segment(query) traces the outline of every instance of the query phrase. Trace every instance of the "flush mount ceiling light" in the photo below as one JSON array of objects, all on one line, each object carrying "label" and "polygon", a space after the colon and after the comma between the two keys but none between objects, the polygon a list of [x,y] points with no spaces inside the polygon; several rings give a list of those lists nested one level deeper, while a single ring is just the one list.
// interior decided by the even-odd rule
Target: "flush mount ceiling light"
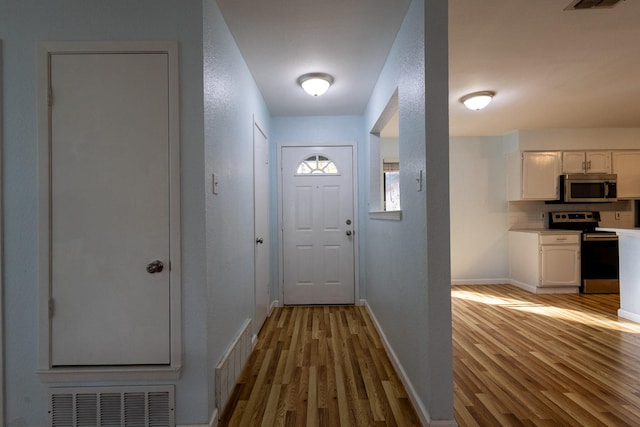
[{"label": "flush mount ceiling light", "polygon": [[460,100],[466,107],[472,110],[480,110],[486,107],[491,101],[496,92],[489,91],[480,91],[463,96]]},{"label": "flush mount ceiling light", "polygon": [[319,96],[325,93],[333,82],[334,80],[332,76],[328,74],[324,73],[308,73],[301,76],[297,79],[298,84],[302,87],[304,91],[313,96]]}]

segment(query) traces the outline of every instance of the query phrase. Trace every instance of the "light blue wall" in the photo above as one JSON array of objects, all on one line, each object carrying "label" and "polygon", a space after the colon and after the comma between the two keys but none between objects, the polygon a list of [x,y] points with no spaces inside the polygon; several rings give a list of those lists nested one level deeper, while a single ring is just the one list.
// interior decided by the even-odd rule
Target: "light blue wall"
[{"label": "light blue wall", "polygon": [[508,232],[509,228],[508,207],[506,196],[506,166],[502,136],[493,137],[451,137],[450,142],[450,157],[451,267],[452,280],[463,283],[467,281],[476,283],[480,281],[502,283],[509,277],[508,258]]},{"label": "light blue wall", "polygon": [[[412,3],[370,100],[365,116],[366,132],[371,130],[394,92],[398,88],[400,123],[400,166],[402,221],[366,220],[367,243],[365,248],[367,300],[430,418],[436,420],[453,420],[453,411],[450,290],[448,172],[447,64],[447,12],[446,1],[416,1]],[[424,178],[423,190],[418,193],[416,183],[421,170]],[[370,153],[367,149],[364,155],[368,165]],[[369,176],[362,182],[370,182]]]},{"label": "light blue wall", "polygon": [[[290,117],[274,117],[272,121],[272,136],[270,145],[271,165],[277,165],[277,152],[282,144],[299,145],[314,145],[344,143],[355,144],[358,155],[358,182],[362,184],[365,170],[361,163],[360,147],[362,147],[364,123],[362,116],[294,116]],[[279,260],[272,254],[278,254],[279,249],[277,238],[281,236],[277,229],[279,216],[278,205],[277,170],[274,166],[271,170],[272,191],[271,196],[272,226],[271,231],[273,244],[271,248],[272,258],[272,299],[277,299],[279,294]],[[360,213],[366,212],[366,201],[359,192],[359,199]],[[364,280],[360,276],[360,298],[364,297]],[[362,248],[365,241],[364,235],[359,233],[359,247]],[[360,264],[360,270],[362,271],[363,260],[361,255]]]},{"label": "light blue wall", "polygon": [[[204,187],[206,203],[207,324],[209,328],[207,337],[209,389],[209,406],[211,411],[214,406],[214,368],[246,319],[253,317],[255,301],[254,294],[253,169],[253,117],[271,140],[269,112],[214,0],[205,0],[204,5],[204,40],[205,164]],[[218,175],[219,191],[217,195],[212,195],[212,173]]]},{"label": "light blue wall", "polygon": [[4,241],[6,416],[8,426],[44,426],[47,419],[46,385],[36,376],[38,347],[38,179],[36,95],[37,47],[40,41],[83,40],[107,41],[116,40],[179,40],[180,58],[182,199],[182,265],[183,307],[190,307],[183,311],[184,372],[177,383],[177,418],[179,423],[201,423],[207,420],[206,346],[205,287],[204,193],[202,63],[202,6],[200,1],[162,0],[110,0],[20,1],[0,0],[0,37],[4,46],[3,110],[4,114],[3,193],[5,237]]},{"label": "light blue wall", "polygon": [[[446,126],[446,76],[439,73],[446,64],[446,1],[427,0],[427,36],[424,30],[424,1],[414,0],[364,116],[330,117],[284,117],[271,120],[267,108],[225,24],[215,0],[188,2],[181,0],[114,0],[18,1],[0,0],[0,38],[3,42],[4,176],[6,379],[7,418],[9,427],[46,425],[46,387],[35,374],[37,356],[38,250],[37,219],[36,50],[38,41],[69,40],[179,40],[180,48],[184,371],[177,384],[177,420],[179,424],[206,423],[214,407],[213,369],[244,321],[253,316],[253,228],[252,163],[254,117],[269,136],[273,166],[277,143],[354,142],[358,143],[361,296],[368,299],[394,349],[432,418],[452,420],[450,301],[442,292],[449,289],[448,182],[446,138],[441,142],[442,128]],[[400,89],[403,221],[396,223],[368,221],[368,133],[396,87]],[[423,192],[415,192],[415,176],[421,169],[426,179]],[[219,175],[219,195],[212,195],[211,173]],[[425,68],[425,50],[433,56],[436,66]],[[272,222],[276,224],[275,202],[272,198]],[[424,41],[432,37],[435,51]],[[272,243],[272,260],[278,254]],[[273,168],[272,189],[276,188]]]}]

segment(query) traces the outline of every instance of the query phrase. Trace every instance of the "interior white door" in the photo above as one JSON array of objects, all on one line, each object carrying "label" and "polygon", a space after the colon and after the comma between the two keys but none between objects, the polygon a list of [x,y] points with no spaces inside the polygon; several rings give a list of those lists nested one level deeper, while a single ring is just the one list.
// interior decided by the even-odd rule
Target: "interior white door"
[{"label": "interior white door", "polygon": [[[3,133],[2,122],[3,114],[2,107],[3,103],[2,84],[3,80],[2,77],[3,63],[2,65],[3,49],[2,41],[0,38],[0,200],[3,200],[2,163],[2,150],[3,144],[2,137]],[[4,275],[2,265],[0,261],[0,366],[4,366],[4,292],[3,279]],[[0,420],[4,420],[4,369],[0,369]],[[3,219],[2,204],[0,204],[0,242],[4,241],[3,238],[3,228],[2,230]],[[3,245],[0,244],[0,260],[4,260],[3,251]]]},{"label": "interior white door", "polygon": [[53,54],[50,61],[51,100],[51,177],[51,295],[52,299],[51,338],[51,365],[59,366],[170,364],[170,295],[168,57],[163,53],[91,53],[87,54]]},{"label": "interior white door", "polygon": [[254,227],[255,247],[254,252],[255,270],[255,316],[253,328],[255,335],[259,332],[268,315],[270,300],[270,279],[269,269],[270,253],[269,246],[270,242],[269,235],[269,159],[268,140],[257,124],[254,127]]},{"label": "interior white door", "polygon": [[283,239],[283,304],[353,304],[355,300],[354,255],[354,218],[352,146],[332,146],[328,147],[282,147],[282,217]]}]

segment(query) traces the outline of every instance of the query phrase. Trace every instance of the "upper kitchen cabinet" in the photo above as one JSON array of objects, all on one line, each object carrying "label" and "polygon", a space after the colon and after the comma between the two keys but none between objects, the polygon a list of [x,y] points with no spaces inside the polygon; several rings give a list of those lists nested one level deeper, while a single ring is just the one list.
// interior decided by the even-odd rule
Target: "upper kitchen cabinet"
[{"label": "upper kitchen cabinet", "polygon": [[562,153],[562,174],[577,173],[611,173],[611,151],[567,151]]},{"label": "upper kitchen cabinet", "polygon": [[561,169],[561,157],[559,152],[515,152],[508,155],[507,160],[507,199],[511,201],[522,200],[555,200],[559,199],[559,177]]},{"label": "upper kitchen cabinet", "polygon": [[617,197],[620,199],[640,199],[640,151],[614,151],[612,157],[613,173],[617,174]]}]

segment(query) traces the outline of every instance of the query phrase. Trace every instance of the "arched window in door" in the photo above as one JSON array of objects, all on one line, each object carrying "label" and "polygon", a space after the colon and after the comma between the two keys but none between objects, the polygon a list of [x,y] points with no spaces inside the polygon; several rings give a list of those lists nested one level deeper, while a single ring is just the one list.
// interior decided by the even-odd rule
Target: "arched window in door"
[{"label": "arched window in door", "polygon": [[340,175],[336,165],[332,160],[325,156],[320,154],[315,154],[306,158],[298,165],[295,175]]}]

